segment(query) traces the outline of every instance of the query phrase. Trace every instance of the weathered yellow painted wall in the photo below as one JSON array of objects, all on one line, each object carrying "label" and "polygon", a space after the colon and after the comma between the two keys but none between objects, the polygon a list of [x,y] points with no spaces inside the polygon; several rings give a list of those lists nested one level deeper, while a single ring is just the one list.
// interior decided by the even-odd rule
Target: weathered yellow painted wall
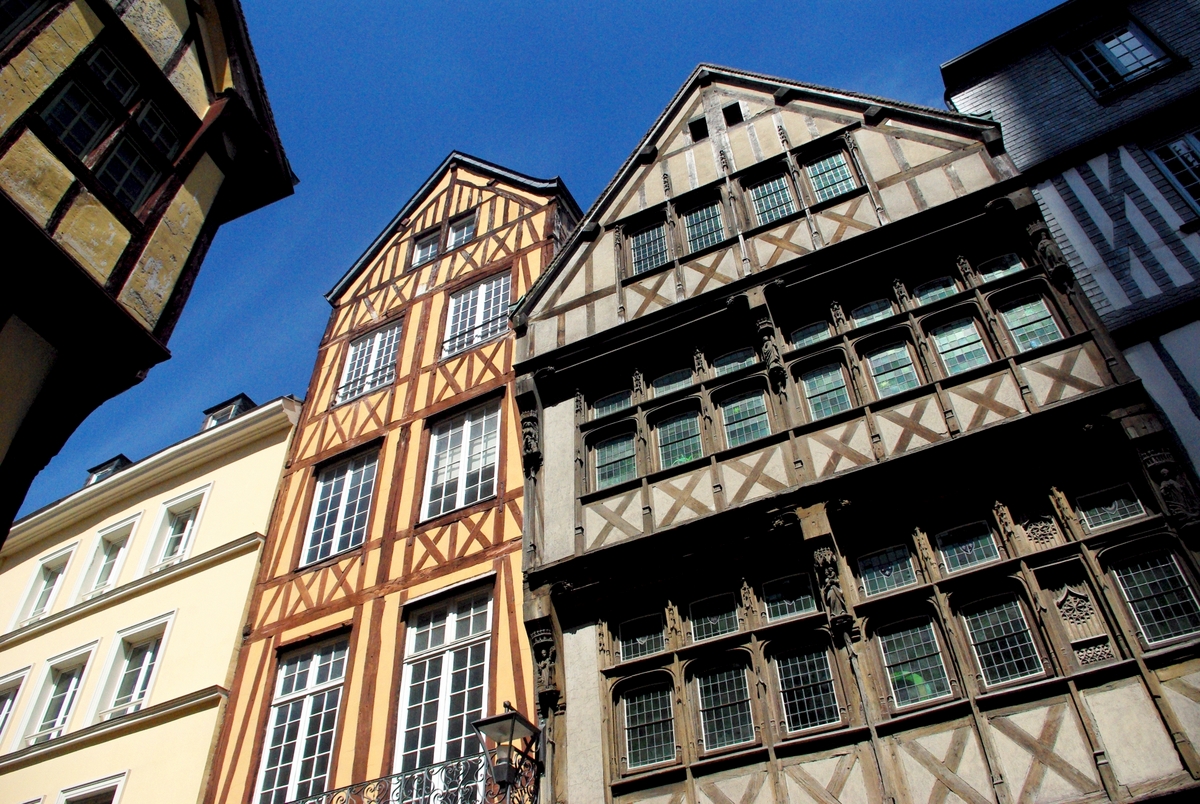
[{"label": "weathered yellow painted wall", "polygon": [[25,131],[0,159],[0,188],[39,224],[45,227],[56,207],[74,180],[74,176],[31,131]]},{"label": "weathered yellow painted wall", "polygon": [[181,274],[225,175],[211,158],[205,153],[185,181],[152,235],[137,264],[118,297],[122,305],[140,320],[147,329],[154,328]]},{"label": "weathered yellow painted wall", "polygon": [[130,240],[130,233],[107,208],[94,195],[82,190],[72,202],[55,232],[54,239],[70,254],[101,284],[106,281]]}]

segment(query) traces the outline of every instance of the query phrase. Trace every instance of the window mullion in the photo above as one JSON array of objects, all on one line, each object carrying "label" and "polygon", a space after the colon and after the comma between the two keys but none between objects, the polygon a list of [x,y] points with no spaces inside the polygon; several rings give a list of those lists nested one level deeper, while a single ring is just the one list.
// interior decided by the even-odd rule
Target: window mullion
[{"label": "window mullion", "polygon": [[[449,713],[452,677],[453,649],[444,648],[442,652],[442,663],[439,693],[434,758],[435,764],[445,761],[446,748],[448,739]],[[446,628],[450,628],[450,616],[448,611]]]}]

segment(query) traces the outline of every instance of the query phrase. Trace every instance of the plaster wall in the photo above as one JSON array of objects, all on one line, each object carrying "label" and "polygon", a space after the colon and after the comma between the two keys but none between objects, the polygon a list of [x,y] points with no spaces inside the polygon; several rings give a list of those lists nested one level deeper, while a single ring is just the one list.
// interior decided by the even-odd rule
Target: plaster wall
[{"label": "plaster wall", "polygon": [[566,711],[564,731],[569,740],[567,768],[567,800],[575,804],[582,804],[602,801],[605,786],[603,735],[603,713],[597,659],[597,634],[595,625],[584,625],[563,633]]},{"label": "plaster wall", "polygon": [[574,477],[575,428],[573,399],[544,409],[543,433],[545,440],[545,477],[558,479],[546,484],[543,500],[544,531],[542,538],[542,561],[547,562],[573,555],[575,551],[574,539],[575,527],[574,493],[573,484],[563,480]]}]

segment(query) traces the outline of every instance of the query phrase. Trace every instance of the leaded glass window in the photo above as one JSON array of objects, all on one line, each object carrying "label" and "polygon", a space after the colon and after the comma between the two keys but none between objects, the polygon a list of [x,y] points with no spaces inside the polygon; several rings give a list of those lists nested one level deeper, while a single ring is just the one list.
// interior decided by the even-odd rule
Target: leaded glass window
[{"label": "leaded glass window", "polygon": [[792,332],[789,339],[793,348],[800,348],[820,342],[828,338],[830,334],[830,328],[827,322],[822,321],[803,326]]},{"label": "leaded glass window", "polygon": [[1078,501],[1081,514],[1087,527],[1092,530],[1143,515],[1144,510],[1136,495],[1127,483],[1103,491],[1081,496]]},{"label": "leaded glass window", "polygon": [[754,350],[750,348],[746,348],[727,353],[717,358],[713,362],[714,371],[717,376],[728,374],[755,363],[756,359]]},{"label": "leaded glass window", "polygon": [[867,361],[880,399],[918,387],[920,382],[906,344],[900,343],[883,348],[867,355]]},{"label": "leaded glass window", "polygon": [[257,804],[281,804],[325,792],[342,695],[342,683],[345,675],[348,641],[343,638],[323,645],[294,651],[280,658],[273,704],[263,749],[262,771],[259,780]]},{"label": "leaded glass window", "polygon": [[998,559],[999,555],[992,533],[986,523],[978,522],[938,534],[937,540],[947,571],[952,573],[976,565]]},{"label": "leaded glass window", "polygon": [[323,470],[318,477],[312,522],[310,526],[304,563],[309,564],[360,545],[364,540],[376,474],[377,454],[370,453],[342,461]]},{"label": "leaded glass window", "polygon": [[711,750],[751,741],[754,737],[746,672],[743,668],[735,666],[702,674],[697,677],[704,749]]},{"label": "leaded glass window", "polygon": [[733,595],[723,594],[691,603],[690,614],[693,641],[697,642],[738,631],[737,604]]},{"label": "leaded glass window", "polygon": [[934,301],[954,295],[958,292],[957,285],[953,278],[947,276],[935,279],[917,286],[912,293],[912,299],[919,305],[928,304]]},{"label": "leaded glass window", "polygon": [[640,274],[657,267],[667,262],[666,226],[661,223],[631,235],[630,239],[633,268],[633,274]]},{"label": "leaded glass window", "polygon": [[1153,153],[1165,168],[1167,174],[1186,197],[1195,205],[1200,205],[1200,140],[1195,133],[1188,133],[1179,139],[1154,149]]},{"label": "leaded glass window", "polygon": [[831,364],[803,373],[800,378],[808,406],[813,420],[818,420],[850,409],[852,405],[846,386],[844,373],[840,364]]},{"label": "leaded glass window", "polygon": [[1019,352],[1024,352],[1061,339],[1062,335],[1043,298],[1028,298],[1001,309],[1000,313],[1008,329]]},{"label": "leaded glass window", "polygon": [[601,398],[594,402],[592,408],[593,416],[597,418],[629,408],[632,402],[632,392],[627,390],[614,393]]},{"label": "leaded glass window", "polygon": [[598,442],[595,447],[596,481],[597,490],[621,483],[636,477],[635,439],[633,433],[626,433]]},{"label": "leaded glass window", "polygon": [[950,695],[950,685],[931,622],[926,622],[917,625],[881,633],[879,637],[888,679],[896,706],[901,707]]},{"label": "leaded glass window", "polygon": [[673,760],[676,754],[673,725],[672,692],[670,683],[662,683],[625,694],[622,700],[625,718],[626,751],[627,767],[633,769]]},{"label": "leaded glass window", "polygon": [[994,685],[1043,673],[1043,667],[1035,647],[1027,624],[1016,599],[1011,597],[992,605],[966,614],[965,618],[973,647],[986,683]]},{"label": "leaded glass window", "polygon": [[649,384],[655,396],[661,396],[675,390],[692,385],[693,375],[691,369],[680,369],[657,377]]},{"label": "leaded glass window", "polygon": [[700,432],[699,415],[692,412],[673,416],[662,421],[655,427],[658,443],[660,469],[681,465],[701,457],[703,453]]},{"label": "leaded glass window", "polygon": [[979,266],[979,275],[984,283],[1021,271],[1025,267],[1019,256],[1013,253],[1009,253],[989,260]]},{"label": "leaded glass window", "polygon": [[844,153],[838,152],[805,167],[818,202],[829,200],[852,190],[857,186],[849,167]]},{"label": "leaded glass window", "polygon": [[490,402],[444,421],[434,427],[431,439],[429,466],[426,487],[425,518],[434,518],[455,509],[476,503],[495,494],[499,443],[499,402]]},{"label": "leaded glass window", "polygon": [[727,447],[734,447],[771,434],[765,398],[762,392],[754,391],[736,396],[720,402]]},{"label": "leaded glass window", "polygon": [[1200,631],[1200,610],[1195,593],[1184,576],[1175,557],[1168,553],[1140,557],[1115,567],[1114,572],[1121,586],[1123,594],[1141,629],[1146,642],[1151,644]]},{"label": "leaded glass window", "polygon": [[336,395],[337,402],[342,403],[392,383],[395,379],[398,349],[400,344],[401,324],[396,323],[352,341],[350,345],[341,382]]},{"label": "leaded glass window", "polygon": [[666,646],[662,619],[661,615],[656,614],[639,618],[622,623],[619,629],[620,659],[625,661],[662,652]]},{"label": "leaded glass window", "polygon": [[690,254],[720,242],[725,239],[721,218],[721,203],[717,201],[692,210],[684,215],[684,219]]},{"label": "leaded glass window", "polygon": [[891,316],[893,312],[892,304],[886,299],[878,299],[851,310],[851,318],[856,326],[862,326]]},{"label": "leaded glass window", "polygon": [[749,191],[759,225],[767,224],[791,214],[795,212],[795,206],[784,176],[780,175],[762,183],[752,186]]},{"label": "leaded glass window", "polygon": [[794,732],[838,722],[841,718],[837,700],[827,651],[822,648],[779,656],[777,660],[783,707],[786,717],[788,730]]},{"label": "leaded glass window", "polygon": [[816,611],[816,603],[809,578],[804,575],[793,575],[764,583],[763,592],[769,621],[773,621],[797,615]]},{"label": "leaded glass window", "polygon": [[867,597],[916,583],[916,579],[909,552],[905,546],[898,545],[864,557],[859,560],[860,576]]},{"label": "leaded glass window", "polygon": [[1093,39],[1068,54],[1069,59],[1092,90],[1098,93],[1103,93],[1142,76],[1168,62],[1165,55],[1142,33],[1128,24]]},{"label": "leaded glass window", "polygon": [[506,271],[451,296],[446,334],[443,344],[443,357],[458,353],[490,339],[507,331],[511,278],[510,273]]},{"label": "leaded glass window", "polygon": [[990,358],[974,320],[970,318],[963,318],[934,328],[931,332],[932,339],[948,375],[953,375],[990,362]]}]

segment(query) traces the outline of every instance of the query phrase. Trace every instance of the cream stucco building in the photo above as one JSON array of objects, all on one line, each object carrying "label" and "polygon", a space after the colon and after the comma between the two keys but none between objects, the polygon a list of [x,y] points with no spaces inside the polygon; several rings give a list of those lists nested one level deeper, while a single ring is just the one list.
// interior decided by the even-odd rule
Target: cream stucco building
[{"label": "cream stucco building", "polygon": [[300,403],[287,396],[256,408],[243,396],[207,412],[202,432],[131,465],[122,456],[94,470],[86,487],[16,523],[0,554],[0,742],[0,803],[103,804],[199,800],[224,705],[272,506]]}]

